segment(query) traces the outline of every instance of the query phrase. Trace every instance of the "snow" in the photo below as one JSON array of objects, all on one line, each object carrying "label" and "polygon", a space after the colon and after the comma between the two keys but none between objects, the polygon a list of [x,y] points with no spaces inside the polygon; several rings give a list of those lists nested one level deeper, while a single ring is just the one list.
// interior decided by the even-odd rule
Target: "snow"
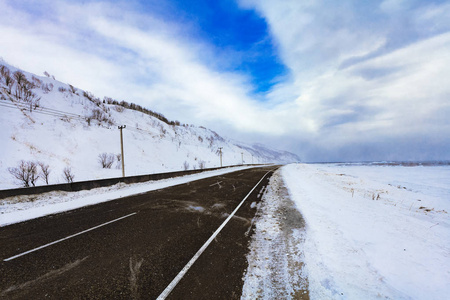
[{"label": "snow", "polygon": [[[249,168],[242,165],[242,167],[234,167],[211,171],[207,171],[200,173],[161,180],[132,184],[128,184],[120,183],[113,186],[75,192],[70,192],[56,191],[37,195],[19,196],[2,199],[0,201],[0,226],[4,226],[48,215],[62,212],[100,203],[142,193],[185,183],[201,179],[220,175]],[[201,210],[201,207],[191,207],[195,210]]]},{"label": "snow", "polygon": [[316,165],[292,164],[282,168],[281,173],[290,195],[305,220],[306,226],[301,245],[303,255],[299,256],[304,264],[302,275],[307,277],[309,296],[313,299],[446,299],[450,292],[450,225],[448,213],[450,209],[450,166],[421,166],[415,167],[393,166],[378,166],[322,164]]},{"label": "snow", "polygon": [[308,293],[306,277],[303,273],[302,252],[301,248],[304,237],[304,220],[296,209],[295,204],[289,199],[287,190],[284,186],[280,171],[276,171],[271,178],[270,182],[259,203],[251,202],[251,207],[257,209],[257,214],[253,221],[255,225],[255,230],[252,236],[247,258],[248,268],[244,276],[244,285],[241,299],[297,299]]},{"label": "snow", "polygon": [[[74,93],[69,91],[69,85],[47,77],[35,76],[45,84],[53,84],[53,90],[47,93],[38,87],[31,90],[41,98],[38,109],[30,111],[26,104],[6,92],[4,79],[0,76],[0,125],[3,129],[0,133],[1,146],[0,151],[0,189],[14,188],[22,185],[8,172],[8,168],[18,167],[20,161],[40,161],[50,166],[50,185],[65,182],[62,176],[63,168],[70,167],[75,177],[75,181],[82,181],[118,177],[122,176],[121,163],[116,160],[111,169],[103,169],[98,161],[98,156],[103,153],[110,153],[117,155],[121,153],[118,125],[126,125],[123,133],[126,176],[130,176],[184,170],[185,164],[190,169],[199,168],[203,164],[204,168],[220,167],[219,148],[223,150],[223,166],[242,165],[242,154],[245,163],[269,163],[298,161],[298,157],[291,153],[265,148],[260,145],[249,145],[222,137],[213,131],[202,127],[169,125],[154,117],[135,110],[127,109],[117,105],[105,103],[99,98],[96,103],[88,99],[80,88]],[[94,111],[100,111],[107,119],[101,122],[94,119],[87,121]],[[4,65],[13,73],[18,69],[0,61],[0,65]],[[30,81],[33,74],[24,72]],[[41,177],[36,185],[45,184]],[[58,88],[63,88],[67,90],[62,92]],[[74,118],[73,114],[81,116]],[[133,102],[133,98],[126,101]]]}]

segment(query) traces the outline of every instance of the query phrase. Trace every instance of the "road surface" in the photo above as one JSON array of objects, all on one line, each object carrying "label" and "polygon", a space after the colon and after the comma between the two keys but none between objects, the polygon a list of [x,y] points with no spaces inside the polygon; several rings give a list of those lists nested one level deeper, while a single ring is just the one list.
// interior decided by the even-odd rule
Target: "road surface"
[{"label": "road surface", "polygon": [[[0,299],[155,299],[166,290],[167,299],[240,299],[243,282],[242,277],[247,267],[246,257],[257,203],[265,186],[275,167],[264,167],[240,171],[116,200],[0,228]],[[172,289],[166,289],[215,232],[217,234],[197,259]],[[243,204],[218,234],[218,229],[241,202]]]}]

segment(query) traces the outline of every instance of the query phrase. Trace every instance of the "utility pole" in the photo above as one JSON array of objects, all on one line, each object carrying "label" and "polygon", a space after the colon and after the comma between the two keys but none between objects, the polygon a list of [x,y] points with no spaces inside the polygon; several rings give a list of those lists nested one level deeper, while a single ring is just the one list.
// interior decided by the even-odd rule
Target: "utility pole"
[{"label": "utility pole", "polygon": [[244,165],[243,154],[243,152],[241,152],[242,164],[243,165]]},{"label": "utility pole", "polygon": [[122,125],[124,126],[118,126],[118,128],[120,131],[120,136],[121,148],[121,152],[122,168],[122,177],[125,177],[125,170],[124,157],[123,142],[123,138],[122,129],[126,128],[126,125]]},{"label": "utility pole", "polygon": [[220,167],[222,167],[222,147],[219,147],[220,162]]}]

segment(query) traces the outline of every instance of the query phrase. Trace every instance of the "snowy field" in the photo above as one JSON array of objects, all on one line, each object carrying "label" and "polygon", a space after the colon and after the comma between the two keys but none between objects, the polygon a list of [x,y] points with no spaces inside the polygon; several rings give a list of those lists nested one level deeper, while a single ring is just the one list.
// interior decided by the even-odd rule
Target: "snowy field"
[{"label": "snowy field", "polygon": [[133,195],[177,185],[201,179],[250,168],[243,166],[210,171],[167,179],[140,183],[130,184],[119,183],[110,187],[105,187],[75,192],[71,192],[57,191],[35,195],[18,196],[2,199],[0,199],[0,226],[16,223],[52,214],[70,210]]},{"label": "snowy field", "polygon": [[[259,194],[263,201],[257,205],[257,214],[255,218],[255,232],[252,237],[248,259],[249,266],[244,276],[244,286],[242,299],[287,299],[308,296],[313,299],[446,299],[450,291],[450,207],[450,166],[419,166],[415,167],[359,165],[317,164],[292,164],[283,167],[272,176],[269,186]],[[131,195],[175,185],[245,168],[241,167],[213,171],[164,180],[129,185],[121,184],[110,187],[72,193],[56,192],[33,196],[14,197],[0,201],[0,226]]]},{"label": "snowy field", "polygon": [[[448,299],[450,291],[450,221],[448,213],[450,209],[450,166],[419,166],[413,167],[395,166],[317,164],[292,164],[282,168],[280,172],[290,197],[303,217],[305,226],[290,231],[290,240],[301,244],[298,248],[288,247],[289,241],[282,244],[261,238],[262,234],[276,237],[284,225],[279,222],[289,223],[289,217],[283,217],[279,209],[256,218],[256,233],[253,238],[252,248],[270,248],[270,254],[259,249],[259,258],[252,249],[249,259],[250,266],[245,278],[247,286],[259,281],[254,279],[260,277],[258,288],[244,290],[244,300],[256,294],[268,300],[280,284],[270,279],[275,274],[286,274],[292,271],[292,265],[271,254],[284,250],[288,256],[297,255],[290,260],[303,262],[297,264],[296,275],[301,275],[301,282],[307,282],[309,295],[313,299]],[[263,206],[280,206],[285,197],[274,195],[269,189],[264,196]],[[292,289],[286,298],[290,298],[302,288],[281,277],[278,281],[284,282],[285,290]],[[256,267],[261,260],[266,265],[283,265],[282,269]]]}]

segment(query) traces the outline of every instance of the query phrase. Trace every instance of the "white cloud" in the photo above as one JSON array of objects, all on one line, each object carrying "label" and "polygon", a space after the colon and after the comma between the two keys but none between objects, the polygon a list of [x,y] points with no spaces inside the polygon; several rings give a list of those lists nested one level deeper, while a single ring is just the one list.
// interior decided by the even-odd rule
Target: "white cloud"
[{"label": "white cloud", "polygon": [[[450,24],[444,17],[449,9],[449,4],[414,7],[404,1],[386,1],[381,5],[384,10],[400,14],[402,9],[409,9],[408,17],[417,35],[393,49],[391,45],[395,35],[389,19],[362,14],[378,7],[378,3],[364,4],[347,1],[264,1],[242,0],[242,7],[255,9],[266,19],[280,56],[290,73],[267,93],[263,102],[256,101],[261,95],[253,96],[250,79],[241,74],[221,71],[217,66],[226,63],[227,55],[218,55],[214,45],[209,45],[191,37],[191,28],[186,24],[171,23],[151,15],[144,15],[125,2],[114,5],[105,2],[81,3],[42,1],[40,12],[44,16],[18,8],[9,1],[0,2],[0,56],[10,63],[39,74],[45,70],[56,75],[57,79],[76,85],[97,95],[135,102],[184,122],[207,126],[242,137],[254,134],[282,145],[281,138],[291,141],[283,142],[310,159],[324,159],[332,157],[363,159],[367,149],[377,144],[380,158],[395,141],[403,142],[408,148],[415,135],[421,140],[433,140],[434,144],[449,147],[434,132],[439,131],[448,136],[450,132],[449,123],[446,116],[450,115],[450,86],[445,82],[450,75],[450,37],[448,32]],[[357,153],[344,153],[353,147],[358,148]]]},{"label": "white cloud", "polygon": [[391,14],[392,13],[396,13],[401,12],[409,8],[410,2],[412,1],[406,0],[384,0],[380,5],[380,9],[384,12]]},{"label": "white cloud", "polygon": [[278,124],[263,119],[266,114],[249,95],[251,90],[248,79],[239,74],[220,72],[211,68],[209,61],[214,50],[206,45],[190,39],[188,34],[181,35],[182,30],[175,25],[149,16],[143,15],[124,7],[115,8],[104,3],[97,3],[84,5],[60,2],[54,7],[49,3],[44,3],[55,15],[53,19],[43,20],[4,4],[5,11],[9,15],[22,15],[17,19],[4,19],[0,23],[0,34],[6,42],[0,46],[1,55],[10,63],[39,74],[46,70],[53,74],[57,75],[57,79],[70,83],[90,91],[99,96],[109,96],[146,105],[155,110],[168,113],[174,118],[178,118],[183,122],[200,122],[211,123],[219,120],[231,127],[239,128],[250,131],[279,132]]},{"label": "white cloud", "polygon": [[[450,34],[442,21],[442,16],[448,9],[448,4],[438,5],[413,5],[407,1],[384,1],[383,9],[398,13],[409,10],[410,15],[404,16],[411,25],[426,22],[441,25],[428,28],[428,32],[424,35],[420,26],[409,28],[407,32],[401,32],[401,28],[391,28],[396,21],[377,15],[358,16],[364,9],[369,10],[365,5],[347,1],[284,1],[249,1],[242,1],[245,7],[254,7],[267,20],[284,62],[291,71],[290,80],[275,87],[268,96],[274,98],[296,98],[294,107],[291,106],[285,120],[294,119],[305,121],[297,124],[304,126],[303,131],[298,127],[290,128],[300,133],[285,132],[303,142],[298,148],[312,159],[351,159],[374,159],[374,157],[388,159],[414,159],[422,149],[412,149],[416,141],[433,141],[433,147],[439,144],[442,149],[437,156],[449,158],[448,153],[450,146],[444,137],[450,135],[450,122],[443,116],[450,115],[450,86],[445,82],[450,75]],[[403,33],[403,45],[395,40]],[[437,154],[430,154],[435,160]],[[429,153],[435,152],[430,146]]]}]

